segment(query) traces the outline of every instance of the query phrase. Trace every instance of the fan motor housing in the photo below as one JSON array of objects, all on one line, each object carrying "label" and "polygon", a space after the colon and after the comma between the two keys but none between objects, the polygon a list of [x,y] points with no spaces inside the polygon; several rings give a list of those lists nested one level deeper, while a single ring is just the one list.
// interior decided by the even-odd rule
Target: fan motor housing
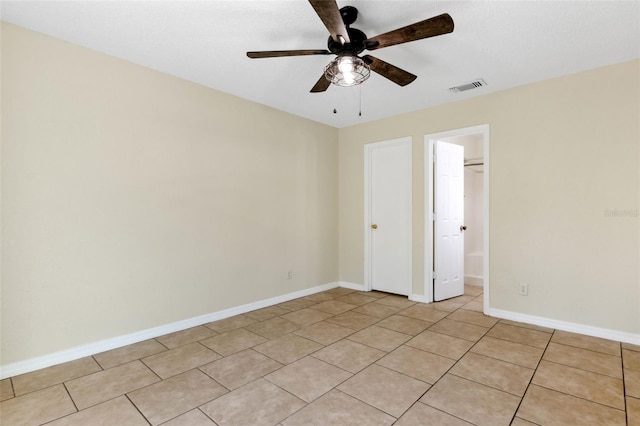
[{"label": "fan motor housing", "polygon": [[332,37],[328,37],[328,50],[335,54],[341,54],[346,52],[356,54],[356,55],[362,52],[365,48],[365,41],[367,40],[367,36],[361,31],[354,28],[350,28],[350,25],[356,21],[358,16],[358,9],[352,6],[343,6],[339,11],[343,22],[346,28],[350,39],[350,43],[341,44],[339,41],[335,41]]},{"label": "fan motor housing", "polygon": [[365,48],[365,40],[367,40],[367,36],[361,31],[355,28],[347,27],[347,31],[350,39],[350,43],[341,44],[341,43],[336,41],[331,37],[328,38],[328,50],[335,54],[338,54],[346,52],[351,52],[355,54],[361,53]]}]

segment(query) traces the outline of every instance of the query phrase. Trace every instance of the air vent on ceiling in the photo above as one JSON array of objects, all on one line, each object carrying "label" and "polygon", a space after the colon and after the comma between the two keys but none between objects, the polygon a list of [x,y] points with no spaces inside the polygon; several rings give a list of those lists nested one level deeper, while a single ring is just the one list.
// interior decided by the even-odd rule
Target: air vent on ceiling
[{"label": "air vent on ceiling", "polygon": [[450,92],[455,93],[466,91],[486,86],[488,84],[482,79],[476,79],[474,81],[456,86],[449,88]]}]

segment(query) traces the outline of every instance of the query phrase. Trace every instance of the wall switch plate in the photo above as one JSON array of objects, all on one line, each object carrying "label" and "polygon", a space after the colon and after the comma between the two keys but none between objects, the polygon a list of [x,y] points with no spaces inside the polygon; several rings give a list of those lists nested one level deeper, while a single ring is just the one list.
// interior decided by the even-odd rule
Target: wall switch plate
[{"label": "wall switch plate", "polygon": [[293,277],[293,272],[292,270],[288,270],[287,273],[286,278],[287,280],[291,280]]},{"label": "wall switch plate", "polygon": [[520,284],[519,289],[519,294],[525,296],[529,295],[528,294],[528,284]]}]

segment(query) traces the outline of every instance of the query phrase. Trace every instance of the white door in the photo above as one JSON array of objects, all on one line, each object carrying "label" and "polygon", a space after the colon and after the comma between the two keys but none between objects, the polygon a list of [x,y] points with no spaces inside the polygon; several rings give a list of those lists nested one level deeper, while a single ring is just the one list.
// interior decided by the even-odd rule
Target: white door
[{"label": "white door", "polygon": [[434,301],[439,301],[464,294],[464,239],[463,235],[464,225],[464,147],[437,140],[435,146],[434,189],[434,207],[435,211],[434,232],[434,264],[435,268],[434,289]]},{"label": "white door", "polygon": [[365,262],[365,284],[367,288],[408,296],[411,286],[411,178],[411,138],[406,138],[392,141],[376,143],[365,146],[366,176],[367,185],[366,192],[365,234],[368,245]]}]

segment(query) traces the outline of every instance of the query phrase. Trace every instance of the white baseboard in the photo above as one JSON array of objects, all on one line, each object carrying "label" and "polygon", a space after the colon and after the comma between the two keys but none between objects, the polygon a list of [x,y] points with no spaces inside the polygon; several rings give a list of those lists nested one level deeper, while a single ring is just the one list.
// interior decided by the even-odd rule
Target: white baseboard
[{"label": "white baseboard", "polygon": [[640,334],[631,333],[596,327],[575,323],[541,317],[504,310],[490,308],[484,313],[490,316],[515,321],[536,325],[549,328],[581,334],[596,337],[622,342],[638,345],[640,345]]},{"label": "white baseboard", "polygon": [[483,286],[484,281],[484,277],[483,276],[471,275],[464,275],[464,284],[467,285],[479,286]]},{"label": "white baseboard", "polygon": [[[363,284],[359,284],[341,281],[337,284],[341,287],[364,292],[368,291]],[[407,297],[410,300],[423,303],[429,303],[426,296],[422,295],[415,294],[411,294]]]},{"label": "white baseboard", "polygon": [[352,283],[348,282],[341,281],[337,283],[340,287],[344,287],[345,288],[360,291],[367,291],[365,288],[364,284],[362,284]]},{"label": "white baseboard", "polygon": [[163,335],[201,325],[288,301],[338,287],[342,283],[334,282],[255,302],[183,320],[141,331],[79,346],[66,350],[5,365],[0,366],[0,379],[11,377],[92,355],[136,343]]}]

